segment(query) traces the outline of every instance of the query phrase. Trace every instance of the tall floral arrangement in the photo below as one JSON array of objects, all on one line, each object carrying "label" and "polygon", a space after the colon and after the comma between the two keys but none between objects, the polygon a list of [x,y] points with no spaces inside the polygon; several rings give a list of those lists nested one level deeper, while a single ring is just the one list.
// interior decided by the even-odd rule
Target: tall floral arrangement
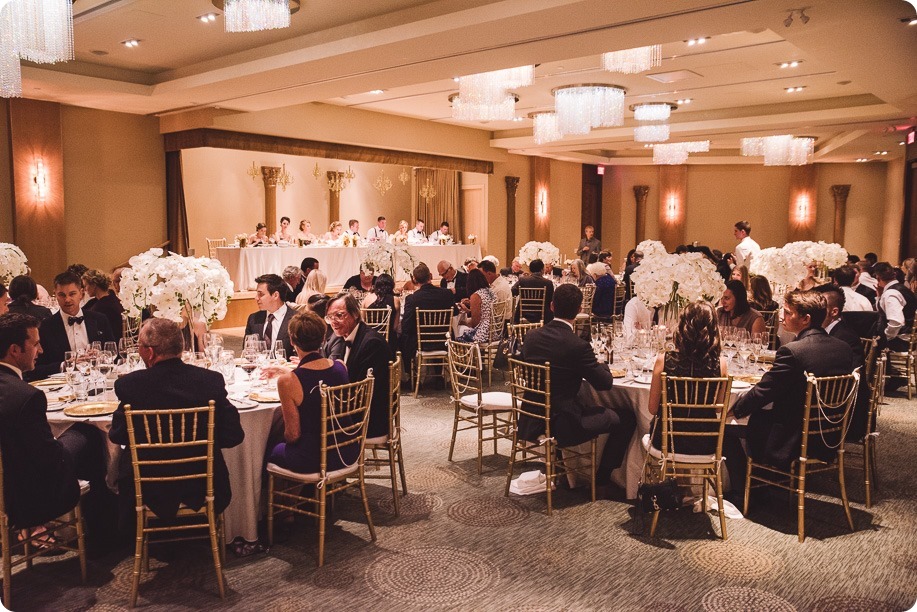
[{"label": "tall floral arrangement", "polygon": [[417,264],[413,256],[404,243],[398,243],[392,244],[380,241],[372,244],[364,253],[361,264],[361,269],[376,274],[388,274],[394,278],[396,277],[396,269],[410,275]]},{"label": "tall floral arrangement", "polygon": [[797,261],[801,261],[804,265],[811,262],[815,262],[820,266],[829,269],[834,269],[846,264],[848,253],[841,245],[833,243],[806,241],[798,241],[787,244],[781,248],[786,252],[787,257]]},{"label": "tall floral arrangement", "polygon": [[172,253],[165,255],[162,249],[154,248],[129,259],[130,267],[123,271],[119,297],[129,317],[140,317],[142,309],[149,308],[155,316],[181,322],[184,314],[199,315],[209,327],[213,322],[224,318],[234,289],[228,273],[219,261],[208,258],[187,257]]},{"label": "tall floral arrangement", "polygon": [[545,262],[555,266],[560,260],[560,253],[558,248],[549,242],[529,241],[520,249],[518,257],[521,263],[528,265],[537,258]]},{"label": "tall floral arrangement", "polygon": [[29,269],[27,265],[27,259],[25,255],[18,246],[7,243],[0,243],[0,283],[7,285],[14,277],[29,274]]},{"label": "tall floral arrangement", "polygon": [[644,258],[631,275],[634,285],[634,293],[650,307],[668,306],[672,317],[687,303],[701,299],[714,302],[721,297],[725,288],[725,283],[713,264],[700,253],[688,253],[680,255],[669,254],[662,243],[657,241],[643,241],[636,249],[644,253]]},{"label": "tall floral arrangement", "polygon": [[761,250],[752,257],[749,271],[751,274],[763,276],[775,287],[792,287],[805,277],[807,272],[806,267],[807,260],[793,253],[785,247],[770,247]]}]

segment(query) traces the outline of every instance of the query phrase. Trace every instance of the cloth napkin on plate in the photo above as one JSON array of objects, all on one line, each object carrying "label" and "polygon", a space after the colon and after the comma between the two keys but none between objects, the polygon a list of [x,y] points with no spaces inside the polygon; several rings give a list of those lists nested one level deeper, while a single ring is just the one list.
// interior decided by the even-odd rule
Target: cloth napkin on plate
[{"label": "cloth napkin on plate", "polygon": [[[545,484],[546,480],[545,474],[537,470],[522,472],[519,477],[511,481],[510,492],[519,495],[531,495],[546,492]],[[552,482],[552,491],[556,488]]]}]

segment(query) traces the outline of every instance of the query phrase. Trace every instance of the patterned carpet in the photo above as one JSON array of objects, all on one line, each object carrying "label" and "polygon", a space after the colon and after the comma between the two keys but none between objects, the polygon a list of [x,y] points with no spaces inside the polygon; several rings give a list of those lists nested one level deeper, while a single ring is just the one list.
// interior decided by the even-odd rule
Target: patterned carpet
[{"label": "patterned carpet", "polygon": [[[459,435],[453,464],[446,461],[453,412],[444,391],[425,391],[418,401],[406,395],[402,406],[409,495],[401,499],[401,516],[393,517],[391,492],[384,480],[368,484],[378,541],[371,544],[358,496],[349,492],[336,501],[326,543],[326,566],[316,569],[316,527],[308,521],[298,522],[288,540],[265,553],[238,560],[229,555],[226,576],[229,590],[225,602],[219,601],[207,549],[193,544],[170,554],[153,552],[150,573],[143,576],[139,606],[151,610],[219,609],[281,611],[353,609],[538,611],[571,610],[748,610],[889,611],[910,609],[917,597],[917,518],[912,450],[917,442],[917,402],[891,398],[880,415],[880,488],[869,511],[864,508],[861,470],[848,469],[856,532],[849,532],[833,484],[815,478],[813,488],[827,497],[807,501],[807,541],[797,542],[794,503],[779,493],[753,511],[750,519],[728,521],[730,540],[720,541],[717,517],[682,511],[663,515],[655,540],[643,535],[628,503],[604,500],[589,504],[587,491],[557,489],[554,517],[546,517],[544,495],[516,498],[503,497],[506,457],[486,457],[484,476],[477,476],[474,432]],[[126,610],[130,587],[131,556],[125,551],[90,563],[89,584],[81,585],[76,559],[57,557],[13,576],[15,610]]]}]

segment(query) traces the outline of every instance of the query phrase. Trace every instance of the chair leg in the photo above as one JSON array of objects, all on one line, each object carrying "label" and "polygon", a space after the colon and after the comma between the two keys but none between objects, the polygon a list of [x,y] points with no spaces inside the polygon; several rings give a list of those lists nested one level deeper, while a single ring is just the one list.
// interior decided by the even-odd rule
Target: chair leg
[{"label": "chair leg", "polygon": [[375,542],[377,538],[374,527],[365,488],[365,480],[363,468],[361,467],[359,475],[361,495],[365,514],[371,538],[371,541]]},{"label": "chair leg", "polygon": [[653,511],[653,515],[651,523],[650,532],[650,537],[655,537],[656,528],[657,528],[660,511]]},{"label": "chair leg", "polygon": [[554,446],[550,441],[546,440],[544,444],[545,448],[546,483],[547,493],[547,515],[552,517],[552,491],[554,475]]},{"label": "chair leg", "polygon": [[408,494],[406,482],[405,470],[403,457],[402,446],[399,438],[397,449],[397,460],[400,474],[401,482],[401,488],[403,496]]},{"label": "chair leg", "polygon": [[493,444],[493,454],[496,455],[498,454],[498,413],[493,411],[492,416],[492,422]]},{"label": "chair leg", "polygon": [[396,460],[395,454],[393,450],[391,440],[387,448],[389,461],[394,510],[395,516],[399,516],[400,512],[400,505],[398,491],[398,477],[395,464]]},{"label": "chair leg", "polygon": [[416,363],[415,385],[414,394],[415,400],[418,396],[419,392],[420,381],[423,364],[422,363],[422,359],[419,354],[415,359]]},{"label": "chair leg", "polygon": [[144,528],[145,524],[143,517],[143,510],[137,510],[137,518],[135,542],[135,553],[130,600],[130,607],[135,608],[139,589],[139,584],[145,538]]},{"label": "chair leg", "polygon": [[867,508],[871,508],[871,473],[872,469],[871,460],[871,454],[872,448],[871,437],[868,433],[864,440],[863,460],[864,464],[863,468],[865,496],[865,504]]},{"label": "chair leg", "polygon": [[207,501],[208,524],[212,555],[219,594],[221,599],[225,599],[225,587],[223,578],[221,556],[219,548],[219,540],[217,532],[216,520],[214,516],[213,501]]},{"label": "chair leg", "polygon": [[275,482],[274,475],[269,473],[268,476],[268,511],[267,522],[268,540],[269,546],[273,545],[274,512],[274,498]]},{"label": "chair leg", "polygon": [[2,539],[2,567],[3,589],[3,597],[2,602],[8,609],[12,609],[11,596],[11,561],[10,538],[13,537],[9,529],[4,515],[2,521],[0,539]]},{"label": "chair leg", "polygon": [[839,482],[841,491],[841,495],[844,508],[848,524],[851,530],[854,531],[855,529],[849,505],[849,502],[846,489],[845,474],[844,451],[842,446],[838,453],[838,460]]},{"label": "chair leg", "polygon": [[82,582],[85,583],[87,579],[87,564],[85,542],[84,526],[80,501],[73,510],[73,520],[75,521],[77,534],[77,543],[80,565]]},{"label": "chair leg", "polygon": [[324,560],[324,545],[326,522],[326,495],[327,495],[325,486],[321,486],[318,490],[319,494],[319,513],[318,520],[319,524],[318,543],[318,567],[322,567]]},{"label": "chair leg", "polygon": [[483,473],[483,462],[482,458],[483,452],[483,426],[484,416],[482,408],[478,408],[477,413],[477,457],[478,471],[479,475]]},{"label": "chair leg", "polygon": [[726,524],[726,517],[724,508],[723,489],[721,468],[716,470],[715,482],[718,506],[720,519],[722,540],[728,539]]},{"label": "chair leg", "polygon": [[747,516],[749,507],[752,467],[752,459],[748,457],[746,467],[746,475],[744,495],[743,511],[743,515]]},{"label": "chair leg", "polygon": [[454,419],[451,442],[449,452],[448,459],[451,463],[453,460],[453,456],[455,443],[457,435],[458,424],[459,424],[461,405],[457,402],[455,402],[455,408]]},{"label": "chair leg", "polygon": [[591,497],[592,502],[596,502],[596,467],[597,441],[594,437],[591,442],[591,452],[590,475]]},{"label": "chair leg", "polygon": [[[27,539],[23,544],[23,548],[24,554],[27,558],[26,563],[26,568],[31,569],[33,565],[33,561],[31,555],[31,541]],[[27,535],[31,535],[31,530],[26,530]]]},{"label": "chair leg", "polygon": [[804,462],[801,462],[798,468],[799,472],[797,478],[797,503],[798,537],[800,544],[805,538],[804,513],[806,474],[806,466]]},{"label": "chair leg", "polygon": [[516,434],[514,431],[512,442],[512,448],[510,454],[508,465],[508,469],[504,495],[508,498],[514,468],[514,464],[517,450],[517,439]]}]

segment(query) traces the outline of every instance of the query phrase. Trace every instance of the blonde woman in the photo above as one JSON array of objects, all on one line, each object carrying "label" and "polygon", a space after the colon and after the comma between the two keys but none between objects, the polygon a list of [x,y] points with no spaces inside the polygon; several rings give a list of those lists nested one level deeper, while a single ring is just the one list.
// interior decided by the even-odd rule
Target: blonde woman
[{"label": "blonde woman", "polygon": [[329,226],[329,230],[323,237],[326,242],[333,243],[340,243],[343,232],[343,227],[341,221],[335,221]]},{"label": "blonde woman", "polygon": [[309,273],[306,279],[304,287],[301,293],[296,297],[296,304],[302,306],[307,305],[309,297],[317,294],[324,295],[327,282],[327,277],[323,271],[315,269]]},{"label": "blonde woman", "polygon": [[315,243],[317,239],[315,235],[311,232],[311,222],[308,220],[302,220],[299,225],[299,229],[297,237],[298,239],[307,241],[311,243]]},{"label": "blonde woman", "polygon": [[409,226],[407,220],[401,220],[399,223],[398,230],[392,234],[390,238],[390,242],[395,243],[405,243],[407,242]]}]

